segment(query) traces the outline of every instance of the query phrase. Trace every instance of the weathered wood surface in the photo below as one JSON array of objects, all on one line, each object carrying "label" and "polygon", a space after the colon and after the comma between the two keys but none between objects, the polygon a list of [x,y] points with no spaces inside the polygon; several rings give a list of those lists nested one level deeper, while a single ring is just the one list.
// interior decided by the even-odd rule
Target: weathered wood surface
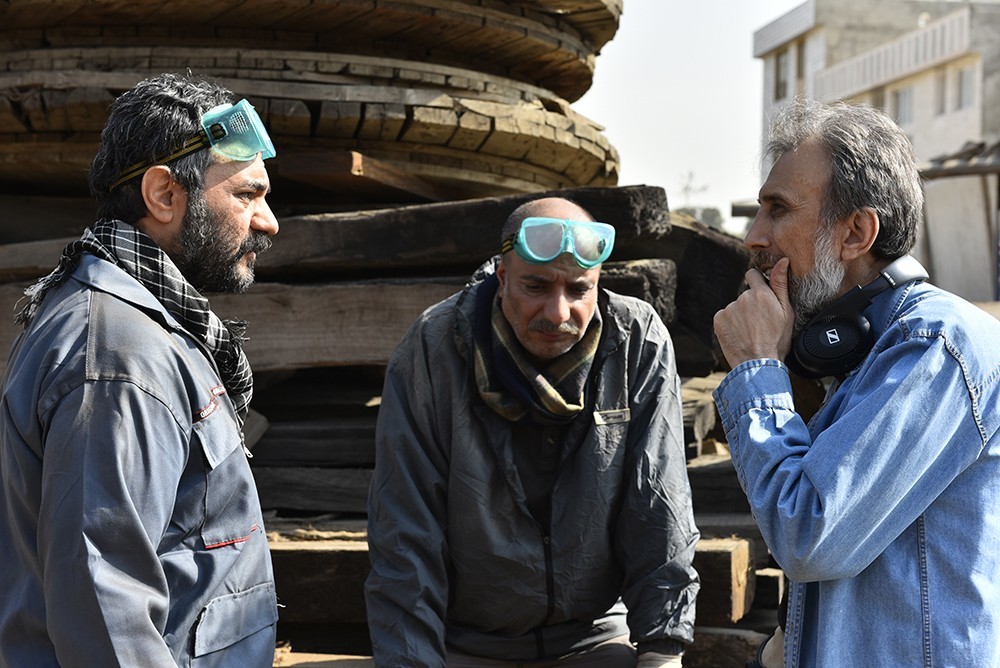
[{"label": "weathered wood surface", "polygon": [[752,630],[712,627],[696,627],[695,632],[695,641],[685,652],[683,662],[684,668],[741,668],[755,656],[757,647],[768,635]]},{"label": "weathered wood surface", "polygon": [[749,514],[750,510],[746,497],[739,483],[733,462],[728,454],[721,455],[704,455],[688,461],[687,471],[692,491],[693,505],[696,513],[731,514]]},{"label": "weathered wood surface", "polygon": [[647,186],[627,186],[616,188],[571,188],[549,193],[503,196],[376,210],[284,218],[272,249],[260,258],[257,270],[262,277],[277,275],[287,277],[315,275],[332,276],[376,271],[387,273],[459,270],[467,274],[481,263],[499,252],[501,228],[508,215],[520,204],[541,196],[558,195],[576,201],[597,219],[616,226],[616,241],[611,262],[639,259],[683,257],[684,250],[672,251],[678,245],[691,246],[698,232],[684,232],[676,237],[672,236],[666,195],[662,188]]},{"label": "weathered wood surface", "polygon": [[740,538],[751,542],[754,563],[760,566],[767,564],[770,560],[768,548],[761,535],[758,525],[750,513],[737,513],[715,512],[710,508],[703,507],[708,504],[702,503],[703,498],[699,498],[699,506],[695,512],[695,522],[699,529],[703,538]]},{"label": "weathered wood surface", "polygon": [[[219,317],[244,319],[250,322],[245,350],[255,370],[268,371],[335,365],[384,365],[404,333],[423,310],[460,290],[465,281],[464,277],[419,280],[367,281],[314,285],[259,284],[243,295],[216,295],[210,301]],[[606,285],[652,302],[664,319],[672,319],[672,264],[667,261],[650,261],[616,268],[607,276]],[[23,297],[24,284],[0,284],[0,313],[13,313],[14,307]],[[0,349],[7,350],[19,330],[12,319],[0,323]]]},{"label": "weathered wood surface", "polygon": [[693,565],[700,574],[703,586],[698,596],[696,622],[697,626],[725,626],[738,621],[750,610],[754,596],[755,584],[755,571],[750,541],[737,538],[704,538],[698,542]]},{"label": "weathered wood surface", "polygon": [[[508,214],[520,204],[540,196],[557,195],[575,200],[596,218],[616,226],[616,242],[611,262],[634,259],[663,258],[682,259],[686,250],[702,232],[696,228],[681,227],[676,235],[672,234],[665,190],[651,186],[628,186],[617,188],[582,187],[531,195],[514,195],[348,212],[285,217],[279,219],[280,230],[271,249],[258,259],[259,280],[325,280],[362,273],[372,275],[455,272],[467,274],[500,250],[500,232]],[[71,236],[24,245],[20,244],[0,245],[0,280],[25,280],[48,273]],[[82,199],[71,199],[68,204],[52,199],[0,197],[0,203],[13,208],[16,216],[0,225],[0,236],[10,227],[12,233],[27,234],[32,209],[59,206],[60,215],[79,216],[56,230],[90,225],[94,206]],[[56,215],[48,225],[55,227]]]},{"label": "weathered wood surface", "polygon": [[670,213],[672,226],[668,256],[676,261],[678,270],[678,280],[676,296],[679,318],[672,326],[671,333],[678,348],[678,364],[688,369],[687,376],[706,376],[726,363],[714,336],[713,322],[715,313],[726,306],[738,296],[745,284],[745,273],[749,266],[749,254],[739,239],[716,231],[686,216]]},{"label": "weathered wood surface", "polygon": [[299,652],[292,650],[283,650],[279,648],[275,655],[274,668],[374,668],[375,664],[372,657],[305,652]]},{"label": "weathered wood surface", "polygon": [[268,510],[289,511],[360,513],[366,513],[368,491],[373,472],[371,468],[345,469],[319,468],[312,466],[290,467],[255,467],[251,461],[262,507]]},{"label": "weathered wood surface", "polygon": [[300,652],[289,649],[284,651],[280,647],[273,663],[274,668],[375,668],[374,658],[364,656],[305,652]]},{"label": "weathered wood surface", "polygon": [[[317,3],[306,0],[274,0],[249,4],[234,2],[205,3],[194,0],[149,0],[139,4],[117,0],[62,0],[44,5],[30,0],[12,0],[6,3],[0,46],[6,51],[17,49],[30,52],[44,48],[115,45],[120,48],[155,45],[175,48],[226,47],[253,47],[274,52],[271,59],[280,58],[280,51],[306,49],[365,54],[382,53],[417,61],[474,63],[481,71],[516,76],[557,91],[571,101],[579,98],[590,86],[596,53],[616,32],[622,4],[617,0],[590,0],[554,10],[550,0],[515,3],[484,3],[471,0],[397,0],[391,3],[373,0],[352,0],[334,3]],[[187,63],[192,67],[207,64],[201,59]]]}]

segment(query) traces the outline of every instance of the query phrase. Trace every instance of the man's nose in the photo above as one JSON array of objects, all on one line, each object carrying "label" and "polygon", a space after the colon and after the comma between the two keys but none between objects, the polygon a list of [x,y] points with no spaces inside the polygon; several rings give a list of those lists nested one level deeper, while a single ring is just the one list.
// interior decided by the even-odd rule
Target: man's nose
[{"label": "man's nose", "polygon": [[261,198],[257,204],[257,208],[251,222],[252,229],[264,232],[269,236],[275,235],[279,230],[279,224],[269,205],[265,199]]},{"label": "man's nose", "polygon": [[561,324],[567,322],[570,318],[570,303],[563,291],[559,290],[547,301],[545,315],[546,319],[555,324]]},{"label": "man's nose", "polygon": [[744,246],[751,250],[760,250],[766,248],[769,242],[765,229],[766,225],[762,221],[759,211],[746,233],[744,240]]}]

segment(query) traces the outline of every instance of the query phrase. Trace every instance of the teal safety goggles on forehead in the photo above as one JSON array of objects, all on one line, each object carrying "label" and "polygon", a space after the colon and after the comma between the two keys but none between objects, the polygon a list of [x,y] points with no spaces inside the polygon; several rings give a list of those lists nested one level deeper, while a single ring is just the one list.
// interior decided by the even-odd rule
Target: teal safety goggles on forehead
[{"label": "teal safety goggles on forehead", "polygon": [[505,253],[510,250],[515,250],[522,259],[534,263],[543,263],[550,262],[563,253],[571,253],[580,266],[589,269],[603,263],[612,252],[615,236],[615,229],[610,225],[598,222],[567,220],[543,217],[529,217],[523,221],[517,233],[503,242],[500,252]]},{"label": "teal safety goggles on forehead", "polygon": [[262,121],[254,108],[245,98],[234,104],[220,105],[204,113],[201,119],[202,129],[194,136],[186,140],[177,150],[151,163],[138,163],[125,171],[111,186],[111,190],[128,181],[141,175],[152,166],[166,164],[209,147],[225,158],[236,161],[247,161],[255,158],[258,153],[264,160],[275,157],[276,152]]}]

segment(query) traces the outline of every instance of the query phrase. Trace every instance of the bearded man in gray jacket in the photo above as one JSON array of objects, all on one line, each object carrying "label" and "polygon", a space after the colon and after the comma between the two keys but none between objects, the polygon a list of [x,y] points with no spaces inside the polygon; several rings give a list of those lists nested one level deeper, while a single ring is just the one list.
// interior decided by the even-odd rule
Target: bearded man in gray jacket
[{"label": "bearded man in gray jacket", "polygon": [[17,318],[25,327],[13,347],[3,381],[0,424],[0,667],[231,666],[270,668],[273,662],[277,608],[268,546],[241,432],[252,390],[252,373],[241,347],[242,326],[219,320],[201,292],[240,292],[252,284],[255,255],[267,248],[279,225],[265,200],[270,185],[263,160],[275,154],[259,117],[245,99],[233,105],[231,92],[210,82],[169,74],[141,81],[113,104],[90,174],[100,219],[65,249],[56,270],[27,291],[27,302]]},{"label": "bearded man in gray jacket", "polygon": [[403,338],[388,365],[377,428],[375,473],[369,500],[369,541],[372,569],[365,590],[375,662],[381,666],[514,666],[529,660],[548,666],[680,666],[684,645],[692,640],[698,577],[691,565],[698,534],[694,524],[684,449],[680,390],[671,339],[649,304],[598,288],[601,266],[613,249],[614,227],[595,222],[586,210],[566,199],[544,198],[523,204],[510,215],[501,234],[501,256],[485,264],[465,290],[425,311]]}]

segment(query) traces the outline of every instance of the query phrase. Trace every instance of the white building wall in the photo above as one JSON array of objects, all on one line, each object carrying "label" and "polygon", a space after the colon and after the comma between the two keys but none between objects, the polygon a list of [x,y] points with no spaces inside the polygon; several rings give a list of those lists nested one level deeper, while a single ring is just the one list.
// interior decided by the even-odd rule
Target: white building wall
[{"label": "white building wall", "polygon": [[926,202],[926,226],[923,232],[926,236],[929,257],[918,257],[928,269],[932,282],[971,301],[992,301],[997,299],[994,285],[996,250],[989,242],[992,236],[990,228],[996,209],[996,177],[955,177],[927,182],[925,186]]}]

